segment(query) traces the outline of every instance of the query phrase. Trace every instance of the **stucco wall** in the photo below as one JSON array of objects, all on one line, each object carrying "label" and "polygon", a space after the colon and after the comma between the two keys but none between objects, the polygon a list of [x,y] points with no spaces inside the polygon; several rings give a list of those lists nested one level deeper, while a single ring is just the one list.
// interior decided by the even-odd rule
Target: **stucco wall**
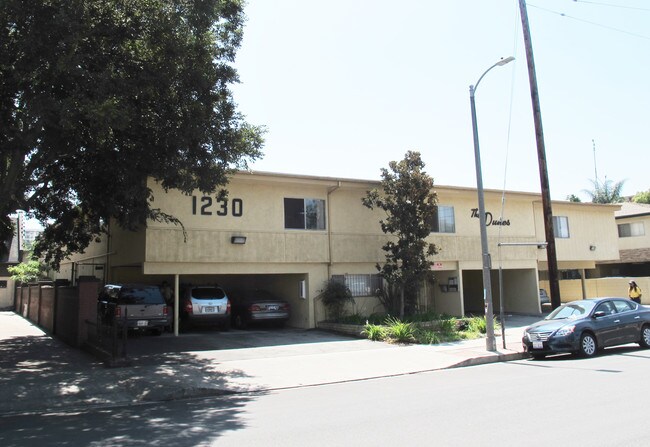
[{"label": "stucco wall", "polygon": [[[628,297],[628,284],[630,280],[635,280],[644,293],[641,300],[642,304],[650,305],[650,277],[636,278],[618,277],[589,279],[585,280],[586,298],[604,297],[608,296],[623,297]],[[560,283],[560,293],[562,302],[566,302],[583,299],[582,284],[581,280],[562,280]],[[540,287],[548,289],[548,281],[540,281]]]},{"label": "stucco wall", "polygon": [[0,288],[0,310],[13,308],[14,304],[14,290],[15,284],[13,280],[9,277],[0,277],[0,281],[6,281],[7,286],[4,288]]},{"label": "stucco wall", "polygon": [[635,217],[620,218],[616,220],[616,225],[621,224],[639,222],[643,224],[645,234],[641,236],[627,237],[619,238],[619,243],[620,249],[629,249],[646,248],[650,247],[650,216],[637,216]]}]

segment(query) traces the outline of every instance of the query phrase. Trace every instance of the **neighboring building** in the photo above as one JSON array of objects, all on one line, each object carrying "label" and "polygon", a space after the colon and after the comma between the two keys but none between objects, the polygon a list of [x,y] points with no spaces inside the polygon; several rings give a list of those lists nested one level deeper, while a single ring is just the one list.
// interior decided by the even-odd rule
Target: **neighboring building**
[{"label": "neighboring building", "polygon": [[[197,284],[218,283],[226,289],[250,286],[268,289],[287,299],[292,307],[291,326],[309,328],[326,316],[318,298],[326,281],[333,276],[343,277],[357,299],[354,311],[365,314],[382,310],[373,294],[380,283],[375,265],[384,261],[382,246],[388,237],[379,229],[383,211],[366,209],[361,202],[367,191],[380,186],[380,182],[241,171],[230,180],[228,199],[222,201],[197,193],[188,197],[175,190],[166,192],[152,180],[149,184],[155,198],[154,206],[179,218],[185,227],[153,222],[140,232],[128,232],[111,225],[108,236],[62,265],[57,277],[75,281],[80,276],[94,275],[104,282],[190,283]],[[438,216],[429,240],[440,247],[440,252],[433,257],[435,282],[424,286],[420,297],[419,308],[458,316],[483,313],[482,265],[476,189],[436,185],[438,197]],[[498,309],[502,298],[506,312],[540,313],[538,290],[540,271],[546,270],[546,250],[537,248],[537,242],[545,241],[541,195],[532,193],[507,192],[502,220],[502,191],[486,190],[485,195],[489,244],[492,261],[494,307]],[[597,262],[618,258],[619,250],[614,213],[620,206],[564,202],[553,202],[559,269],[594,269]],[[503,278],[503,298],[499,293],[499,267]]]},{"label": "neighboring building", "polygon": [[616,212],[615,216],[618,232],[620,253],[618,258],[598,263],[597,275],[601,277],[650,277],[650,205],[630,202],[622,202],[620,210]]},{"label": "neighboring building", "polygon": [[[14,288],[14,282],[11,278],[7,268],[17,265],[21,262],[21,258],[20,243],[19,239],[20,231],[14,231],[12,237],[5,241],[1,241],[4,247],[0,247],[0,310],[7,309],[13,307]],[[11,217],[11,222],[14,228],[18,229],[22,226],[21,215],[15,217]]]}]

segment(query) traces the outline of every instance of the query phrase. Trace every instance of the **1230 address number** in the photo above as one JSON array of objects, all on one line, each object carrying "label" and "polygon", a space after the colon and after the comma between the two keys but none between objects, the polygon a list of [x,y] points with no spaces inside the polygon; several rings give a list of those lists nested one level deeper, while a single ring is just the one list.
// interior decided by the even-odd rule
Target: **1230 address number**
[{"label": "1230 address number", "polygon": [[192,196],[192,215],[209,215],[225,216],[230,215],[236,217],[241,217],[243,214],[243,200],[239,198],[227,199],[219,199],[208,196],[198,197],[196,196]]}]

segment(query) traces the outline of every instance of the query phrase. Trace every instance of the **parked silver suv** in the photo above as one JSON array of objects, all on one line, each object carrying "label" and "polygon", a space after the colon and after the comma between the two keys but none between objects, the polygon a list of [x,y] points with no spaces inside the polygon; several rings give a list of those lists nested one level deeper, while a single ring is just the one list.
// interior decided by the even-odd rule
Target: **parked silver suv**
[{"label": "parked silver suv", "polygon": [[218,286],[186,286],[182,293],[181,312],[180,317],[185,323],[196,324],[212,325],[220,327],[225,330],[230,330],[231,304],[224,290]]},{"label": "parked silver suv", "polygon": [[170,323],[167,306],[158,286],[142,284],[109,284],[104,286],[98,297],[98,314],[102,324],[126,324],[129,329],[149,331],[159,336]]}]

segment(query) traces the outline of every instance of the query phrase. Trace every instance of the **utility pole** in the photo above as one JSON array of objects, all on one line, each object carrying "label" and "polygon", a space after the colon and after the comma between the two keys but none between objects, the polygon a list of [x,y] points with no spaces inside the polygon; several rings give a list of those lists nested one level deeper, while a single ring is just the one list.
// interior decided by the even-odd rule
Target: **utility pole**
[{"label": "utility pole", "polygon": [[526,52],[535,129],[542,199],[545,233],[547,244],[547,257],[549,284],[552,308],[558,308],[561,304],[557,264],[557,260],[549,184],[540,105],[530,30],[525,0],[519,0],[520,12]]}]

